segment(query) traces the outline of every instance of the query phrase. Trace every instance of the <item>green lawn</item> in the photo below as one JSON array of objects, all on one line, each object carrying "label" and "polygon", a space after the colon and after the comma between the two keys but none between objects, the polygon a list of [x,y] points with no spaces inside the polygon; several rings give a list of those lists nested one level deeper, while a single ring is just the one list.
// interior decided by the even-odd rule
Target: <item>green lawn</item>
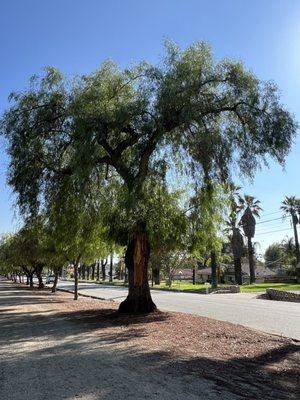
[{"label": "green lawn", "polygon": [[[184,281],[181,282],[177,281],[173,281],[171,288],[167,287],[164,281],[158,285],[154,285],[152,289],[163,290],[178,291],[195,293],[200,292],[198,293],[204,292],[206,288],[210,288],[210,285],[201,284],[197,284],[193,285],[192,282],[188,282]],[[286,290],[291,291],[300,290],[300,284],[271,283],[260,283],[262,284],[245,285],[241,286],[241,292],[245,293],[258,292],[264,292],[268,288],[274,288],[280,290]],[[107,285],[122,286],[128,286],[123,282],[125,281],[115,280],[111,283],[107,282],[109,281],[104,282],[100,281],[100,282],[89,280],[84,281],[80,280],[82,282],[98,283]],[[219,287],[228,287],[228,285],[224,285],[220,284]],[[151,289],[151,282],[149,282]]]},{"label": "green lawn", "polygon": [[[254,292],[264,292],[268,288],[274,288],[280,290],[300,290],[300,284],[295,284],[273,283],[264,283],[262,284],[244,285],[240,287],[241,292],[245,293]],[[210,285],[198,284],[194,285],[190,282],[181,282],[177,281],[172,283],[171,289],[169,289],[163,281],[160,285],[156,285],[152,288],[163,290],[172,290],[177,291],[179,290],[185,292],[203,292],[207,287],[210,288]],[[219,286],[220,288],[224,287],[228,287],[228,285],[224,285],[220,284]]]},{"label": "green lawn", "polygon": [[160,285],[155,285],[154,284],[153,289],[163,290],[180,291],[178,290],[185,292],[201,292],[205,290],[206,288],[210,288],[210,285],[199,284],[193,285],[192,282],[185,282],[173,281],[172,284],[171,288],[168,286],[166,286],[165,282],[161,282]]},{"label": "green lawn", "polygon": [[264,292],[268,288],[275,288],[273,289],[292,291],[299,290],[300,292],[300,284],[296,284],[274,283],[260,283],[262,284],[245,285],[241,287],[241,292]]}]

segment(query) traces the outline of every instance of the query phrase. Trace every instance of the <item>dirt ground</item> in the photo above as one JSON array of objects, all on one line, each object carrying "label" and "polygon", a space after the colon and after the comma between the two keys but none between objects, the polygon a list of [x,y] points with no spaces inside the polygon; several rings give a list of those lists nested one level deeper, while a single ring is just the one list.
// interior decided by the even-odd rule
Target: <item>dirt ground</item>
[{"label": "dirt ground", "polygon": [[210,400],[223,399],[299,399],[300,345],[290,340],[264,334],[236,325],[187,314],[158,312],[152,315],[131,317],[119,316],[115,313],[117,305],[112,302],[81,298],[75,303],[70,293],[51,294],[48,290],[40,291],[2,281],[0,285],[0,400],[27,400],[80,399],[89,400],[154,399],[175,400],[206,399]]}]

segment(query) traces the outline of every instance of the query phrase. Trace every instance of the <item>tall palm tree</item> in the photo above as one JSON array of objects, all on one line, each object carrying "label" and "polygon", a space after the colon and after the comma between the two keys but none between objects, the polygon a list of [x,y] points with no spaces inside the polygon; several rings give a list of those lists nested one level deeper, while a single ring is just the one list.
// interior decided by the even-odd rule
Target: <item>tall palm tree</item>
[{"label": "tall palm tree", "polygon": [[234,261],[234,265],[235,281],[238,285],[242,285],[242,265],[241,260],[243,252],[244,243],[243,238],[237,223],[237,215],[233,213],[231,213],[227,222],[226,220],[226,226],[225,231],[228,235],[230,240]]},{"label": "tall palm tree", "polygon": [[254,247],[252,241],[253,236],[254,237],[255,233],[256,221],[255,217],[259,217],[262,210],[260,205],[260,201],[253,196],[248,195],[244,195],[244,197],[239,199],[239,204],[238,208],[240,212],[243,212],[240,223],[243,227],[244,233],[247,238],[248,250],[249,265],[250,277],[250,283],[255,283],[255,268]]},{"label": "tall palm tree", "polygon": [[299,266],[300,260],[300,252],[298,235],[297,228],[297,224],[299,224],[300,210],[300,199],[295,197],[296,196],[290,196],[289,198],[287,195],[282,203],[282,206],[280,207],[284,214],[285,215],[289,215],[291,218],[293,226],[294,233],[295,247],[295,253],[297,262],[296,273],[297,277],[297,281],[300,282],[300,270]]},{"label": "tall palm tree", "polygon": [[233,255],[234,261],[235,282],[239,285],[242,285],[242,271],[241,260],[243,249],[244,244],[242,235],[238,226],[238,221],[237,223],[239,208],[238,204],[241,198],[240,193],[240,187],[231,182],[228,186],[227,189],[229,201],[229,209],[230,211],[228,220],[226,222],[226,227],[225,232],[229,235]]}]

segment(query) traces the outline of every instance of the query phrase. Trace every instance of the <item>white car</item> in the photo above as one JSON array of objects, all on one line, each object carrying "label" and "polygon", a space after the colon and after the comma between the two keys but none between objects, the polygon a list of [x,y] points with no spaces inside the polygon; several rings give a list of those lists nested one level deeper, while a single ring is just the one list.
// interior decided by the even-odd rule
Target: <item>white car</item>
[{"label": "white car", "polygon": [[48,275],[46,279],[46,284],[54,283],[55,279],[55,275]]}]

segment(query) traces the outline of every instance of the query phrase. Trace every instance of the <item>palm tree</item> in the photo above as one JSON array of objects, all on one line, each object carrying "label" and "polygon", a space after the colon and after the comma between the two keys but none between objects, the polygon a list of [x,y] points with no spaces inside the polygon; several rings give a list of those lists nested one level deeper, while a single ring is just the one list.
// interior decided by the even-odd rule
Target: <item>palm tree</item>
[{"label": "palm tree", "polygon": [[260,205],[260,201],[249,195],[244,195],[244,197],[239,199],[239,204],[238,208],[240,212],[244,211],[240,223],[243,228],[245,236],[247,237],[248,251],[249,264],[250,278],[250,283],[255,283],[255,268],[254,247],[252,241],[253,236],[254,238],[255,232],[256,221],[255,217],[259,217],[262,210]]},{"label": "palm tree", "polygon": [[230,212],[228,221],[226,221],[226,227],[225,232],[229,235],[234,261],[235,282],[239,285],[242,285],[242,273],[241,258],[242,256],[244,243],[243,242],[243,238],[238,225],[237,221],[239,209],[238,203],[240,202],[241,198],[239,191],[240,191],[241,187],[237,186],[233,183],[230,183],[227,188],[227,190],[229,197],[229,208]]},{"label": "palm tree", "polygon": [[243,237],[237,224],[237,214],[231,213],[227,222],[226,220],[226,225],[225,232],[229,234],[230,242],[234,260],[234,265],[235,281],[238,285],[242,285],[242,268],[241,259],[242,257],[244,244]]},{"label": "palm tree", "polygon": [[284,214],[284,215],[288,215],[291,216],[294,232],[295,248],[295,252],[297,263],[296,271],[297,277],[297,281],[300,282],[300,269],[298,265],[299,265],[300,261],[300,252],[298,235],[297,228],[297,224],[299,224],[300,204],[300,199],[299,199],[294,196],[290,196],[289,198],[287,195],[282,203],[282,206],[280,207]]}]

